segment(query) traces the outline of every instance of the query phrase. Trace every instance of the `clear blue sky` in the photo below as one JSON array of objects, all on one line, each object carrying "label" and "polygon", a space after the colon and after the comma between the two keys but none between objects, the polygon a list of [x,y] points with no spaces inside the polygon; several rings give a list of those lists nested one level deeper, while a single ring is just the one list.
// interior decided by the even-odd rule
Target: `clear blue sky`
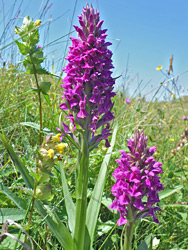
[{"label": "clear blue sky", "polygon": [[[154,69],[159,65],[163,65],[164,72],[168,70],[170,56],[174,55],[173,69],[174,67],[174,76],[188,70],[188,0],[160,0],[156,1],[152,0],[94,0],[89,2],[100,11],[100,16],[104,21],[103,28],[108,28],[108,38],[113,44],[111,48],[113,52],[113,60],[115,68],[114,75],[115,76],[125,73],[128,57],[129,59],[129,74],[134,81],[130,81],[129,90],[132,95],[139,81],[143,80],[142,86],[147,85],[143,91],[144,94],[148,92],[153,88],[159,86],[164,77],[160,72]],[[87,2],[83,0],[54,0],[48,2],[48,6],[52,4],[48,10],[43,21],[47,21],[50,16],[52,19],[47,36],[47,25],[41,28],[41,43],[45,44],[69,33],[71,21],[74,13],[73,24],[78,24],[77,15],[81,14],[83,6],[85,6]],[[17,0],[15,4],[14,11],[11,7],[15,1],[7,0],[3,6],[2,1],[0,7],[0,35],[2,34],[3,28],[14,14],[20,5],[21,10],[19,17],[28,15],[35,19],[39,18],[39,12],[42,2],[44,7],[46,1],[32,0],[33,1],[23,0]],[[61,42],[51,46],[45,50],[49,60],[53,57],[51,52],[54,51],[54,61],[56,61],[57,71],[60,71],[60,67],[66,46],[67,37],[58,41]],[[188,74],[184,74],[179,79],[178,84],[188,89]],[[13,38],[13,31],[9,30],[11,34],[9,41]],[[21,24],[22,20],[18,19],[15,23]],[[118,80],[118,84],[122,83],[122,78]],[[139,77],[134,78],[138,72]],[[75,30],[71,27],[71,31]],[[2,17],[6,14],[5,18]]]}]

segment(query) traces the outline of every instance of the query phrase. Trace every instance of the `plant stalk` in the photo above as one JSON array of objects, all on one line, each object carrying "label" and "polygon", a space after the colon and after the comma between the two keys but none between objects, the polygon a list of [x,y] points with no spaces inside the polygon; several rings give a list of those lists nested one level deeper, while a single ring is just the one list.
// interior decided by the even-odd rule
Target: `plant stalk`
[{"label": "plant stalk", "polygon": [[[30,53],[30,58],[32,63],[34,72],[34,76],[36,81],[37,89],[40,91],[38,91],[39,107],[40,123],[40,127],[39,140],[40,146],[42,143],[42,103],[41,94],[39,86],[38,78],[37,77],[37,73],[35,65],[32,60],[32,56]],[[36,190],[37,184],[35,179],[34,188],[34,193],[32,199],[32,204],[30,213],[29,218],[27,225],[28,228],[31,222],[32,217],[34,209],[35,200]],[[27,239],[27,235],[25,235],[25,238],[24,243],[26,243]],[[36,173],[38,173],[38,168],[36,163]]]},{"label": "plant stalk", "polygon": [[39,138],[40,146],[42,143],[42,102],[41,93],[38,80],[37,75],[37,73],[35,65],[32,60],[32,55],[30,55],[30,56],[32,63],[34,71],[34,75],[37,87],[37,89],[40,91],[38,91],[39,107],[40,124],[40,131]]},{"label": "plant stalk", "polygon": [[76,186],[76,212],[75,221],[74,240],[74,249],[77,250],[83,250],[84,248],[85,230],[87,202],[87,196],[88,176],[89,155],[88,138],[87,134],[86,132],[83,136],[82,134],[81,143],[81,150],[79,153],[79,159],[77,167]]},{"label": "plant stalk", "polygon": [[126,227],[124,241],[124,249],[122,250],[131,250],[132,248],[132,241],[134,229],[134,221],[128,221]]}]

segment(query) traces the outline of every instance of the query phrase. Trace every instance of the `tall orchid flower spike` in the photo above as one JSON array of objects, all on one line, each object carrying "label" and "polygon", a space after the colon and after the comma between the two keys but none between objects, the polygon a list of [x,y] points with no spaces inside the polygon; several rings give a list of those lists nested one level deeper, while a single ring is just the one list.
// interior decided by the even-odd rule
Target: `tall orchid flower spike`
[{"label": "tall orchid flower spike", "polygon": [[[108,48],[111,43],[105,41],[106,37],[106,29],[102,30],[101,27],[104,22],[99,20],[99,12],[94,10],[92,6],[90,8],[88,4],[79,17],[80,27],[74,25],[74,27],[78,34],[78,38],[71,37],[72,45],[66,58],[69,62],[64,70],[67,76],[63,79],[63,83],[61,86],[63,89],[62,94],[63,103],[59,105],[62,110],[68,110],[69,116],[67,117],[74,127],[78,125],[87,133],[89,134],[89,138],[92,143],[105,139],[108,146],[107,138],[109,134],[109,123],[114,117],[111,111],[113,105],[111,98],[116,95],[113,91],[114,80],[111,75],[112,74],[111,70],[113,67],[111,58],[113,53]],[[96,136],[96,130],[103,125],[103,131],[100,136]],[[105,138],[104,132],[107,134]]]},{"label": "tall orchid flower spike", "polygon": [[[60,132],[62,129],[62,136],[66,136],[79,150],[77,166],[76,167],[76,193],[75,224],[72,230],[73,238],[76,250],[82,250],[87,246],[89,250],[93,240],[91,230],[87,232],[86,218],[87,204],[87,197],[89,158],[90,152],[99,144],[101,140],[105,140],[106,147],[110,146],[108,138],[111,135],[110,122],[114,117],[111,110],[113,106],[111,98],[115,96],[113,89],[115,82],[111,75],[113,66],[111,58],[113,53],[107,48],[111,43],[105,41],[107,35],[105,34],[107,30],[103,30],[101,27],[103,23],[99,18],[99,12],[95,10],[87,4],[79,18],[80,27],[74,26],[79,38],[71,37],[72,43],[67,57],[68,63],[64,70],[66,74],[62,86],[62,97],[63,101],[59,107],[67,114],[64,118]],[[78,138],[75,136],[74,132],[79,132]]]}]

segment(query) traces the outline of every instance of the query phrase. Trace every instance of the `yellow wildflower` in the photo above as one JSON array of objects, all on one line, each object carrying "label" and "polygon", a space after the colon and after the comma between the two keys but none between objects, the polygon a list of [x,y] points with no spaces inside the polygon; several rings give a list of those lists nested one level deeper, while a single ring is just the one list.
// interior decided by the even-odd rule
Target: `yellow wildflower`
[{"label": "yellow wildflower", "polygon": [[170,138],[170,141],[173,142],[175,140],[172,138]]},{"label": "yellow wildflower", "polygon": [[160,65],[156,68],[156,70],[161,71],[163,67],[164,66]]},{"label": "yellow wildflower", "polygon": [[47,153],[48,157],[53,158],[54,154],[54,150],[53,149],[49,149],[48,151],[48,155]]},{"label": "yellow wildflower", "polygon": [[59,132],[57,135],[52,137],[52,140],[55,142],[59,142],[60,140],[60,138],[61,134]]},{"label": "yellow wildflower", "polygon": [[64,150],[67,146],[67,144],[65,143],[61,143],[57,145],[56,146],[56,150],[60,153],[62,154]]},{"label": "yellow wildflower", "polygon": [[40,26],[41,22],[41,21],[42,20],[38,19],[33,23],[37,26]]},{"label": "yellow wildflower", "polygon": [[175,94],[172,94],[171,97],[174,98],[175,98]]},{"label": "yellow wildflower", "polygon": [[15,31],[15,34],[18,34],[18,29],[16,27],[14,31]]}]

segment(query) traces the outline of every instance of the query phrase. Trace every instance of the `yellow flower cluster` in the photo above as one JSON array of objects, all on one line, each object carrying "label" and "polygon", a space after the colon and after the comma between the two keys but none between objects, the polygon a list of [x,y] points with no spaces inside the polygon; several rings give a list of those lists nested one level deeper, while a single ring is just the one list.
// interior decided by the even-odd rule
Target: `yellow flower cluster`
[{"label": "yellow flower cluster", "polygon": [[50,159],[53,158],[54,154],[54,150],[53,149],[49,149],[47,152],[47,155]]},{"label": "yellow flower cluster", "polygon": [[163,67],[164,66],[160,65],[156,68],[157,71],[161,71]]},{"label": "yellow flower cluster", "polygon": [[33,23],[37,26],[40,26],[41,22],[41,21],[42,20],[38,19]]},{"label": "yellow flower cluster", "polygon": [[[42,157],[47,160],[48,158],[52,159],[54,158],[57,153],[63,154],[65,147],[66,149],[68,145],[66,143],[60,142],[61,133],[60,135],[60,133],[54,136],[51,135],[47,136],[46,142],[44,144],[43,142],[43,147],[40,148],[39,152]],[[59,142],[61,143],[58,143]]]},{"label": "yellow flower cluster", "polygon": [[63,143],[59,143],[61,144],[56,145],[56,150],[61,154],[62,154],[64,150],[67,146],[67,144]]},{"label": "yellow flower cluster", "polygon": [[61,134],[59,132],[57,135],[52,137],[53,142],[59,142],[60,140]]}]

